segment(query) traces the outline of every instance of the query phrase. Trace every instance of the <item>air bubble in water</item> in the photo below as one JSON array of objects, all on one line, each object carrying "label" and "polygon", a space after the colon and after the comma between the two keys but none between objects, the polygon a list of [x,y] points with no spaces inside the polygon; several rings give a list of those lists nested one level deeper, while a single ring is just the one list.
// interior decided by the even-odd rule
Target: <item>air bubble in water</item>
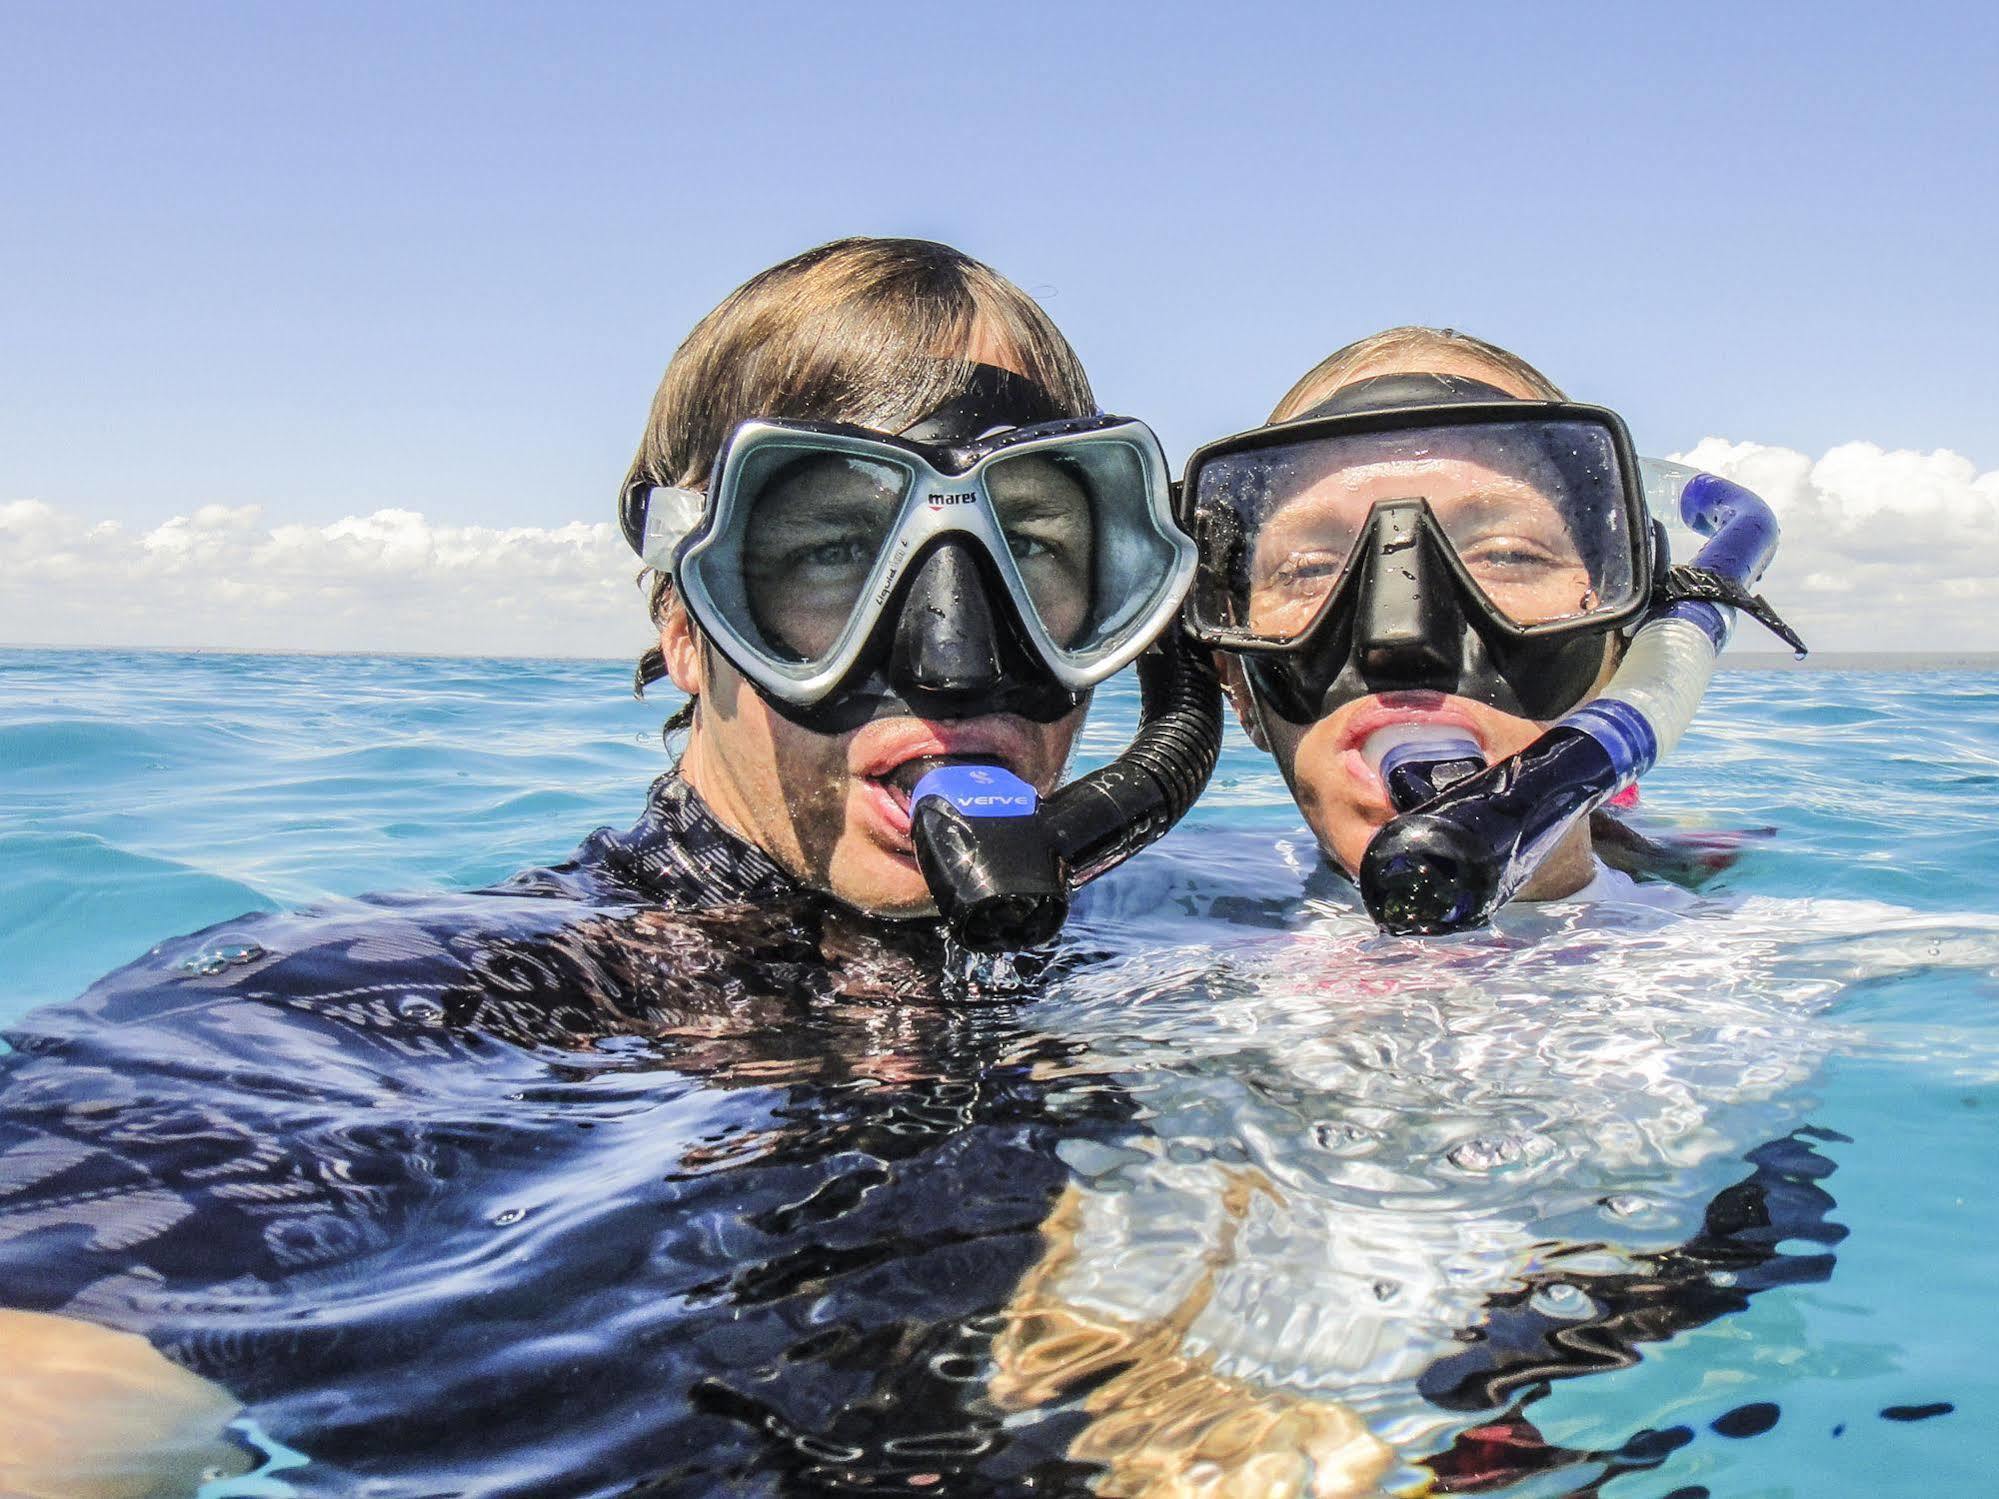
[{"label": "air bubble in water", "polygon": [[403,996],[395,1002],[394,1009],[399,1017],[420,1024],[439,1024],[445,1017],[445,1008],[439,1001],[426,995],[411,993]]},{"label": "air bubble in water", "polygon": [[1589,1315],[1594,1309],[1591,1300],[1582,1289],[1568,1282],[1554,1282],[1539,1288],[1531,1298],[1530,1305],[1545,1315],[1568,1319],[1578,1318]]},{"label": "air bubble in water", "polygon": [[1312,1126],[1312,1139],[1320,1149],[1339,1155],[1354,1155],[1362,1153],[1377,1143],[1375,1135],[1365,1127],[1349,1120],[1323,1120]]},{"label": "air bubble in water", "polygon": [[494,1215],[493,1222],[496,1226],[510,1226],[521,1221],[525,1215],[525,1208],[512,1207],[503,1210]]},{"label": "air bubble in water", "polygon": [[253,962],[266,955],[266,950],[253,942],[204,947],[184,959],[178,966],[182,971],[199,976],[213,976],[233,966],[240,966]]},{"label": "air bubble in water", "polygon": [[1530,1132],[1499,1135],[1484,1135],[1462,1142],[1447,1154],[1448,1161],[1462,1171],[1482,1174],[1510,1168],[1535,1159],[1544,1153],[1544,1142],[1541,1137]]}]

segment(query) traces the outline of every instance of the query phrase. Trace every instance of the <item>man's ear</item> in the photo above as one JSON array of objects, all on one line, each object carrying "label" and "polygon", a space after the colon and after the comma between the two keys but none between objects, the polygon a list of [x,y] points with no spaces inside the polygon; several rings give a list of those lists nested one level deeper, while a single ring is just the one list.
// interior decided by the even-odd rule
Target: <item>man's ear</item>
[{"label": "man's ear", "polygon": [[667,603],[660,631],[660,645],[670,678],[676,688],[691,696],[699,696],[705,686],[703,656],[699,635],[677,591]]},{"label": "man's ear", "polygon": [[1234,655],[1217,652],[1214,657],[1220,676],[1242,728],[1255,746],[1268,753],[1271,749],[1263,729],[1262,720],[1238,658]]}]

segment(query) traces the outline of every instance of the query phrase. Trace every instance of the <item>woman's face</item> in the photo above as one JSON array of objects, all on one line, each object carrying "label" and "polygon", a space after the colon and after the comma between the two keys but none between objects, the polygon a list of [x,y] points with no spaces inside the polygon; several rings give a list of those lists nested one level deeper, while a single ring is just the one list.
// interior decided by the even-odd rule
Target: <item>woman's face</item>
[{"label": "woman's face", "polygon": [[[891,916],[923,915],[934,909],[911,844],[908,791],[926,761],[939,756],[975,757],[1004,766],[1045,793],[1055,787],[1087,711],[1084,706],[1048,725],[1001,713],[934,721],[911,715],[879,718],[839,735],[813,732],[780,715],[719,655],[702,642],[677,599],[662,629],[662,646],[675,684],[701,699],[681,771],[725,825],[766,851],[794,876],[865,912]],[[789,568],[783,586],[757,587],[755,608],[766,631],[806,656],[820,653],[846,622],[856,590],[854,571],[872,564],[874,542],[859,519],[879,514],[865,467],[836,461],[802,468],[774,493],[771,521],[788,541],[755,549]],[[1091,536],[1087,500],[1073,478],[1043,461],[991,486],[1017,564],[1050,632],[1058,638],[1078,628],[1087,603]],[[1024,373],[1003,343],[981,337],[963,357]]]},{"label": "woman's face", "polygon": [[[1253,708],[1239,664],[1225,657],[1223,665],[1239,715],[1254,735],[1260,731],[1321,845],[1352,875],[1374,835],[1395,813],[1385,785],[1364,750],[1373,736],[1406,724],[1448,728],[1476,741],[1489,764],[1529,746],[1548,725],[1454,694],[1423,690],[1375,693],[1344,703],[1328,716],[1304,726]],[[1531,476],[1491,470],[1468,455],[1430,454],[1421,491],[1486,592],[1526,623],[1590,608],[1588,571],[1552,506],[1535,503]],[[1285,634],[1316,614],[1375,502],[1413,492],[1399,462],[1385,455],[1381,463],[1351,463],[1323,484],[1310,486],[1272,519],[1251,562],[1250,608],[1254,627],[1264,633]],[[1586,828],[1579,843],[1560,849],[1540,868],[1528,896],[1565,894],[1587,880],[1590,866]],[[1538,395],[1504,372],[1473,365],[1441,370],[1426,360],[1424,372],[1468,375],[1530,400]],[[1359,371],[1354,378],[1418,371],[1376,367]],[[1612,662],[1606,636],[1606,660],[1590,696],[1607,681]]]}]

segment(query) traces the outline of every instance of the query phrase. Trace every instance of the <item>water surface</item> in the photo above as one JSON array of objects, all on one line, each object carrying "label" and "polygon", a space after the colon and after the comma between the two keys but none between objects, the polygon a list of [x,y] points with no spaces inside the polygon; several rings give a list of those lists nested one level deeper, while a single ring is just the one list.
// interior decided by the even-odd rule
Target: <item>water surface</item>
[{"label": "water surface", "polygon": [[[786,1407],[788,1466],[750,1458],[771,1482],[912,1492],[1048,1492],[1084,1482],[1114,1406],[1135,1451],[1182,1441],[1125,1390],[1061,1389],[1023,1314],[1069,1317],[1135,1342],[1211,1402],[1210,1426],[1265,1395],[1350,1414],[1410,1459],[1456,1452],[1461,1487],[1500,1449],[1464,1437],[1513,1411],[1547,1450],[1505,1493],[1802,1494],[1979,1490],[1999,1392],[1991,1363],[1999,1049],[1999,670],[1724,672],[1694,733],[1645,788],[1652,814],[1715,827],[1776,829],[1695,906],[1514,918],[1497,932],[1429,947],[1377,939],[1322,881],[1273,766],[1233,735],[1215,785],[1184,829],[1140,860],[1077,932],[1091,960],[1030,998],[950,1010],[842,1001],[777,1022],[768,1011],[708,1014],[698,1066],[687,1033],[613,1036],[554,1077],[547,1057],[494,1053],[484,1071],[375,1069],[349,1098],[433,1078],[426,1118],[474,1165],[475,1186],[428,1199],[433,1238],[315,1289],[322,1316],[439,1327],[466,1305],[502,1305],[532,1258],[556,1269],[521,1306],[518,1338],[438,1345],[435,1381],[467,1393],[500,1368],[526,1392],[565,1361],[651,1369],[637,1351],[695,1325],[586,1249],[670,1242],[657,1227],[663,1181],[700,1194],[712,1271],[730,1282],[711,1305],[768,1307],[775,1390],[811,1390],[824,1408]],[[629,823],[659,766],[662,702],[634,702],[621,663],[0,651],[0,1021],[69,996],[168,937],[230,918],[390,890],[464,889],[564,855],[591,826]],[[620,1408],[523,1437],[510,1482],[556,1486],[579,1452],[672,1470],[619,1446],[644,1419]],[[1008,1183],[985,1220],[926,1237],[922,1218],[955,1190],[956,1172]],[[1606,1354],[1587,1371],[1486,1357],[1507,1336],[1533,1351],[1566,1321]],[[1084,758],[1113,754],[1136,713],[1125,683],[1101,693]],[[719,1432],[767,1428],[773,1406],[732,1385],[706,1414]],[[215,1331],[269,1325],[270,1303],[233,1293],[205,1310]],[[359,1142],[323,1117],[351,1161],[411,1158],[391,1137]],[[358,1382],[345,1442],[391,1397]],[[525,1419],[526,1402],[491,1388],[489,1419]],[[1764,1243],[1743,1211],[1799,1235]],[[1186,1266],[1212,1271],[1191,1312]],[[312,1462],[268,1479],[314,1485]],[[859,1258],[800,1261],[830,1243]]]}]

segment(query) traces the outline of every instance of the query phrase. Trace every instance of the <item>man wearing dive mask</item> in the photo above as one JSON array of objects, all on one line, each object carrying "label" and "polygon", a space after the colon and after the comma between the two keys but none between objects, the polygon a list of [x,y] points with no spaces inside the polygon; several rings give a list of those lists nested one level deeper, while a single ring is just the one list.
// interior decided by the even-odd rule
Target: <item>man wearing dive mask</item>
[{"label": "man wearing dive mask", "polygon": [[623,511],[627,538],[671,586],[660,607],[662,663],[697,706],[679,777],[731,831],[765,851],[790,877],[876,915],[922,914],[932,907],[911,843],[910,796],[924,775],[948,763],[971,762],[1002,793],[1001,770],[1046,793],[1063,767],[1092,687],[1133,660],[1169,622],[1192,567],[1192,545],[1173,527],[1164,456],[1143,424],[1113,416],[1063,414],[1060,403],[1026,374],[981,361],[953,367],[950,398],[901,429],[752,416],[731,428],[700,486],[658,484],[636,470]]},{"label": "man wearing dive mask", "polygon": [[[1529,746],[1551,720],[1591,698],[1609,678],[1623,646],[1619,631],[1644,613],[1664,552],[1646,508],[1628,433],[1613,412],[1566,402],[1550,382],[1510,354],[1464,335],[1407,328],[1366,340],[1327,359],[1279,404],[1271,426],[1206,446],[1190,460],[1181,505],[1202,557],[1187,613],[1194,637],[1224,654],[1231,693],[1250,737],[1274,755],[1319,842],[1351,876],[1372,837],[1399,810],[1390,783],[1412,748],[1462,774]],[[1593,875],[1588,827],[1581,826],[1541,865],[1524,897],[1550,898],[1575,892]]]},{"label": "man wearing dive mask", "polygon": [[[195,1487],[203,1470],[243,1465],[221,1429],[242,1400],[325,1462],[433,1493],[509,1483],[571,1493],[631,1484],[669,1454],[736,1472],[783,1430],[702,1403],[721,1377],[800,1410],[853,1373],[845,1349],[803,1332],[832,1308],[865,1338],[902,1323],[909,1297],[858,1299],[793,1270],[822,1252],[820,1216],[794,1197],[838,1202],[899,1088],[985,1078],[984,1052],[958,1064],[954,1026],[856,1003],[932,991],[935,949],[926,932],[875,925],[860,942],[854,916],[922,914],[931,900],[910,852],[908,798],[916,776],[954,759],[1049,790],[1061,773],[1093,689],[1172,622],[1194,560],[1172,523],[1164,459],[1142,424],[1100,415],[1073,351],[1038,306],[999,275],[944,245],[852,239],[807,252],[753,278],[703,320],[669,364],[621,501],[627,537],[654,568],[658,647],[640,663],[641,682],[669,676],[695,698],[687,749],[630,829],[597,831],[568,860],[479,891],[356,901],[330,911],[254,915],[154,949],[74,1002],[25,1016],[0,1050],[0,1390],[32,1419],[0,1430],[0,1489],[90,1495]],[[992,1109],[920,1140],[891,1120],[898,1170],[932,1159],[952,1186],[921,1198],[925,1229],[967,1246],[1015,1213],[1020,1224],[989,1257],[953,1250],[950,1302],[1002,1295],[1062,1166],[1021,1121],[1032,1082],[1010,1077]],[[578,1172],[593,1188],[562,1249],[540,1237],[462,1318],[434,1310],[459,1290],[449,1238],[405,1230],[465,1214],[485,1235],[491,1199],[542,1172]],[[542,1107],[594,1109],[600,1063],[641,1053],[633,1072],[675,1077],[643,1132],[543,1120]],[[544,1359],[494,1379],[495,1361],[594,1310],[608,1294],[634,1309],[590,1324],[605,1357]],[[256,1288],[246,1304],[277,1342],[185,1318],[223,1286]],[[520,1453],[539,1419],[563,1422],[563,1468],[540,1480]],[[400,1275],[421,1294],[332,1311],[344,1290]],[[354,1415],[357,1387],[393,1382],[393,1420]],[[472,1386],[533,1414],[520,1422],[467,1415]],[[774,1169],[759,1153],[802,1118],[812,1139]],[[760,1252],[777,1272],[737,1296],[717,1289]],[[735,1214],[765,1248],[746,1252],[715,1227]],[[599,1193],[589,1150],[629,1187]],[[826,1131],[846,1115],[859,1120],[851,1151]],[[717,1140],[756,1138],[755,1151],[715,1154]],[[309,1323],[327,1336],[306,1353],[297,1332]]]}]

